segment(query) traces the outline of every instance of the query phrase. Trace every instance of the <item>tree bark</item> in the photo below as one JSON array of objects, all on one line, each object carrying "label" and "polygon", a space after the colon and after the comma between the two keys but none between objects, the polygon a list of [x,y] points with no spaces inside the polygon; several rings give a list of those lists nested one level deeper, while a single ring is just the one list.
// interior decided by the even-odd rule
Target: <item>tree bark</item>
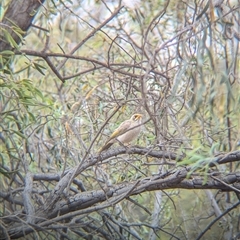
[{"label": "tree bark", "polygon": [[[5,228],[6,236],[11,236],[12,239],[21,237],[34,231],[40,231],[45,227],[55,222],[68,221],[76,216],[84,215],[107,208],[131,196],[150,191],[154,191],[179,188],[186,189],[218,189],[224,191],[232,191],[236,193],[240,193],[240,172],[235,172],[224,174],[215,170],[209,170],[207,179],[196,172],[189,176],[192,171],[191,167],[187,166],[183,166],[165,173],[161,173],[150,176],[128,183],[121,183],[102,189],[80,192],[71,196],[64,196],[64,189],[66,188],[69,177],[73,173],[75,168],[69,170],[69,172],[61,179],[60,175],[53,174],[51,175],[47,174],[45,179],[44,174],[38,174],[28,175],[25,184],[24,195],[28,194],[32,181],[43,180],[50,181],[54,180],[59,182],[53,190],[49,197],[41,207],[35,209],[35,214],[29,203],[26,208],[26,215],[22,215],[22,222],[31,221],[31,226],[27,224],[23,226],[22,223],[12,221],[13,214],[4,218],[6,229]],[[97,164],[101,164],[101,160],[107,159],[110,155],[114,156],[125,153],[125,155],[127,150],[123,146],[114,150],[110,150],[97,157],[87,159],[77,174],[89,167]],[[163,155],[169,159],[173,159],[169,156],[175,157],[172,154],[144,148],[133,147],[128,149],[128,154],[138,154],[143,155],[147,153],[150,156],[154,156],[161,159]],[[219,164],[223,164],[229,162],[240,160],[240,151],[235,151],[219,157],[210,162],[208,161],[209,167],[212,163]],[[34,214],[34,219],[27,215],[31,213]],[[11,195],[8,192],[5,196]],[[4,196],[4,192],[0,194]],[[18,219],[21,219],[20,214]],[[9,221],[12,223],[8,225]]]},{"label": "tree bark", "polygon": [[[21,36],[24,37],[24,36],[31,25],[31,23],[33,20],[39,8],[43,3],[46,0],[12,0],[8,7],[7,11],[5,13],[2,21],[0,24],[0,52],[6,50],[11,50],[15,48],[9,43],[9,41],[4,33],[5,31],[8,32],[17,45],[19,45],[21,41]],[[20,37],[17,33],[16,32],[20,33]]]}]

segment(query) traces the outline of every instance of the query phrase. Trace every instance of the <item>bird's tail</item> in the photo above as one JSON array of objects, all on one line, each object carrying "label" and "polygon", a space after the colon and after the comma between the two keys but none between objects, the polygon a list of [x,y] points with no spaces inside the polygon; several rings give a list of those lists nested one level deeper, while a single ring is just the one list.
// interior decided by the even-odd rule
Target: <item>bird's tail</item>
[{"label": "bird's tail", "polygon": [[106,143],[105,144],[98,152],[99,153],[100,153],[106,150],[111,147],[114,143],[113,141],[110,141]]}]

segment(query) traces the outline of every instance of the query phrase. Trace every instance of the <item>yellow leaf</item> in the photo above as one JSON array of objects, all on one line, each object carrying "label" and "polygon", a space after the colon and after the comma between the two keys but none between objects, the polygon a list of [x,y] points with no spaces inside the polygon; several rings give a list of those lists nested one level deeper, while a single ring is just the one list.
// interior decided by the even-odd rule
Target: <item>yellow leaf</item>
[{"label": "yellow leaf", "polygon": [[73,133],[70,126],[68,122],[65,122],[65,128],[67,135],[73,134]]},{"label": "yellow leaf", "polygon": [[94,91],[98,86],[97,84],[96,86],[91,89],[88,93],[85,98],[85,100],[88,100],[91,96]]}]

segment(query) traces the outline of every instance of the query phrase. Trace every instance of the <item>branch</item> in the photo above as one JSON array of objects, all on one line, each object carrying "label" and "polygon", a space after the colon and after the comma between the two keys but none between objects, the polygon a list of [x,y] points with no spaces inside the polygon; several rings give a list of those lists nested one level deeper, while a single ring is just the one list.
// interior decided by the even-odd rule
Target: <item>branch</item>
[{"label": "branch", "polygon": [[[119,63],[121,64],[107,64],[107,63],[96,60],[96,59],[79,56],[75,56],[70,54],[55,53],[51,53],[41,52],[29,50],[21,50],[21,52],[16,52],[17,56],[23,53],[30,56],[37,56],[43,58],[51,69],[59,79],[63,82],[74,77],[82,75],[84,73],[89,71],[90,70],[85,70],[80,72],[73,75],[63,77],[58,70],[54,65],[50,59],[50,57],[60,58],[64,58],[66,60],[65,61],[69,59],[80,60],[88,62],[94,64],[98,65],[91,68],[91,70],[95,70],[99,68],[104,68],[108,69],[113,72],[115,72],[121,74],[125,76],[128,76],[136,78],[141,78],[140,74],[131,73],[128,69],[127,71],[122,70],[123,67],[127,69],[129,68],[142,70],[146,71],[148,70],[144,67],[137,65]],[[167,76],[158,71],[152,69],[148,72],[151,73],[156,74],[161,76],[167,79],[169,79]]]},{"label": "branch", "polygon": [[[39,230],[46,226],[54,223],[71,219],[75,216],[88,214],[112,206],[122,200],[127,199],[131,196],[150,191],[163,190],[176,188],[191,189],[220,189],[223,191],[239,191],[240,173],[229,173],[224,175],[218,172],[211,173],[206,181],[204,174],[201,175],[196,172],[189,177],[189,173],[192,173],[192,167],[178,167],[163,174],[160,173],[152,176],[143,178],[129,183],[123,183],[107,187],[100,190],[86,191],[79,193],[71,197],[62,198],[63,192],[67,185],[69,180],[76,169],[73,168],[66,172],[62,179],[60,174],[33,174],[33,180],[44,180],[51,181],[49,179],[60,180],[50,195],[51,203],[52,207],[48,209],[49,203],[46,201],[44,207],[40,207],[38,211],[36,211],[35,218],[38,228],[34,227],[32,223],[30,228],[27,222],[25,227],[15,226],[9,229],[8,234],[13,238],[20,237],[35,230]],[[161,159],[182,159],[183,157],[171,152],[160,151],[148,148],[134,147],[129,148],[119,147],[102,153],[97,156],[90,157],[82,164],[76,173],[78,174],[85,170],[89,167],[98,164],[107,159],[123,154],[135,154],[149,156]],[[240,151],[236,151],[214,159],[207,164],[212,165],[226,163],[232,161],[240,161]]]},{"label": "branch", "polygon": [[[216,181],[210,177],[205,183],[205,179],[197,176],[190,179],[186,178],[191,169],[189,168],[183,168],[163,175],[159,174],[148,178],[144,178],[130,183],[124,183],[110,187],[104,190],[98,190],[85,192],[77,194],[67,200],[63,200],[56,205],[54,209],[46,213],[42,212],[38,212],[36,219],[38,223],[37,226],[42,228],[43,227],[57,222],[69,220],[76,216],[82,215],[101,210],[114,205],[124,199],[128,199],[130,196],[149,191],[162,190],[175,188],[196,189],[220,189],[226,191],[232,191],[230,184],[238,183],[240,180],[240,173],[230,173],[223,177],[219,176],[220,181]],[[15,226],[14,228],[9,229],[9,235],[13,238],[23,236],[24,233],[29,233],[35,230],[31,227],[28,226],[19,228]]]},{"label": "branch", "polygon": [[[119,196],[122,200],[122,196],[128,199],[129,196],[136,195],[144,192],[151,191],[171,189],[175,188],[192,189],[220,189],[223,191],[232,191],[232,188],[230,184],[238,183],[240,180],[240,173],[231,173],[224,176],[219,176],[222,182],[209,178],[206,183],[204,177],[199,177],[197,176],[190,179],[187,178],[188,173],[190,172],[190,168],[183,168],[180,170],[178,170],[172,173],[168,173],[164,176],[159,174],[151,177],[146,178],[130,183],[125,183],[113,186],[105,190],[101,190],[89,191],[77,194],[67,200],[62,201],[50,212],[46,218],[50,219],[58,215],[62,215],[61,220],[65,220],[76,215],[89,213],[95,211],[96,211],[96,207],[92,207],[99,203],[107,201],[107,204],[112,203],[112,199],[118,199]],[[76,211],[73,215],[69,212]],[[239,184],[238,186],[239,190],[240,188]]]},{"label": "branch", "polygon": [[212,221],[205,229],[205,230],[201,232],[201,233],[196,239],[196,240],[200,240],[207,231],[220,219],[225,215],[235,208],[240,204],[240,201],[239,201],[231,207],[229,208],[219,216]]},{"label": "branch", "polygon": [[23,200],[24,206],[27,216],[27,223],[29,223],[33,224],[34,222],[35,214],[35,210],[31,200],[31,197],[33,185],[33,180],[32,176],[30,172],[29,171],[26,175],[25,180],[25,187],[23,193]]},{"label": "branch", "polygon": [[[118,7],[111,15],[111,16],[101,23],[98,27],[94,28],[92,32],[91,32],[79,43],[71,50],[70,54],[73,54],[84,44],[99,31],[118,14],[123,7]],[[65,59],[65,60],[61,62],[57,69],[61,69],[64,65],[68,59]]]},{"label": "branch", "polygon": [[[110,149],[109,151],[103,152],[100,156],[96,156],[90,157],[85,161],[77,171],[76,176],[88,168],[97,164],[101,164],[104,160],[120,155],[128,153],[129,154],[134,154],[143,155],[160,159],[169,159],[174,160],[178,159],[181,160],[184,156],[179,156],[172,152],[160,151],[149,148],[136,147],[132,147],[127,149],[124,147],[120,147],[115,149]],[[63,193],[69,182],[69,180],[76,169],[72,168],[64,173],[63,177],[61,179],[62,173],[54,174],[33,174],[33,181],[40,181],[42,180],[47,181],[59,181],[50,195],[49,198],[51,202],[45,205],[45,210],[46,212],[50,210],[48,207],[51,203],[54,207],[54,203],[57,203]],[[240,161],[240,151],[237,151],[215,158],[211,161],[210,160],[209,166],[212,167],[218,164],[224,164],[228,162]],[[197,188],[202,189],[207,187],[202,185],[204,180],[200,179],[198,184],[198,178],[195,178],[195,182],[191,182],[190,179],[183,181],[177,185],[173,186],[170,185],[170,189],[172,187],[190,188],[188,189]],[[232,181],[230,175],[232,174],[227,175],[230,182],[225,182],[227,185],[223,186],[225,184],[220,182],[217,186],[210,184],[209,188],[226,189],[230,190],[228,184],[234,182],[236,177],[234,172],[232,175]],[[0,197],[5,198],[10,194],[1,193]],[[85,190],[84,186],[81,187],[82,191]],[[218,181],[222,181],[222,179],[218,177]],[[77,183],[75,179],[73,183]],[[231,187],[231,191],[235,188]],[[167,189],[165,188],[159,188],[162,189]],[[106,199],[104,197],[103,201]]]}]

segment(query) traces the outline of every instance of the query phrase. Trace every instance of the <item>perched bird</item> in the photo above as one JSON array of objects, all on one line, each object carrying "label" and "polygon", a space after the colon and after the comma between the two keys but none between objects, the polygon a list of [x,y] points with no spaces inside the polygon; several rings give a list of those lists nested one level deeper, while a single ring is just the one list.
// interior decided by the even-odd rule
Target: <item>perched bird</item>
[{"label": "perched bird", "polygon": [[103,147],[99,150],[99,154],[100,153],[103,151],[108,149],[112,145],[117,142],[124,144],[128,143],[132,141],[137,137],[141,130],[142,116],[142,114],[134,114],[130,119],[125,121],[120,124],[118,128],[114,131],[110,137],[106,142]]}]

